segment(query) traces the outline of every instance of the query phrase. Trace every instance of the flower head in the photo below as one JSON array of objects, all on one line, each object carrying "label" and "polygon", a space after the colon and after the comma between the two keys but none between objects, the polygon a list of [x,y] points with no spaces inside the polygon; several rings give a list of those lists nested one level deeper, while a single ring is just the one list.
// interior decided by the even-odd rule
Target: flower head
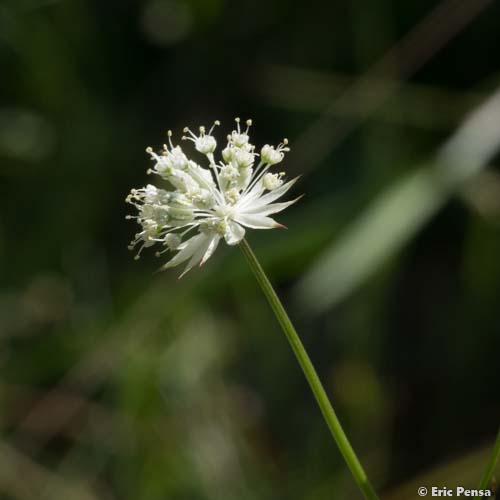
[{"label": "flower head", "polygon": [[168,134],[168,146],[164,144],[162,152],[156,153],[150,148],[146,149],[155,164],[148,172],[159,176],[171,186],[170,190],[161,189],[149,184],[144,188],[132,190],[125,201],[137,207],[138,215],[126,217],[137,220],[141,228],[128,248],[140,247],[135,258],[139,258],[143,249],[157,244],[162,248],[155,254],[160,255],[167,251],[176,253],[161,269],[173,267],[187,261],[187,265],[181,276],[197,264],[201,265],[211,257],[222,238],[230,245],[237,245],[245,236],[245,228],[264,229],[283,227],[269,216],[285,209],[298,200],[276,203],[274,202],[290,189],[298,178],[283,183],[283,172],[277,174],[269,172],[270,167],[282,161],[285,153],[289,151],[287,139],[276,147],[266,145],[261,149],[260,162],[256,162],[258,155],[250,142],[248,133],[252,122],[247,119],[245,131],[240,128],[240,119],[236,118],[237,127],[227,137],[227,144],[222,153],[223,161],[217,164],[214,157],[217,143],[212,133],[217,120],[207,134],[205,127],[200,127],[198,136],[186,127],[183,139],[193,141],[196,150],[205,155],[208,161],[208,168],[203,167],[188,158],[180,146],[173,146],[171,130]]}]

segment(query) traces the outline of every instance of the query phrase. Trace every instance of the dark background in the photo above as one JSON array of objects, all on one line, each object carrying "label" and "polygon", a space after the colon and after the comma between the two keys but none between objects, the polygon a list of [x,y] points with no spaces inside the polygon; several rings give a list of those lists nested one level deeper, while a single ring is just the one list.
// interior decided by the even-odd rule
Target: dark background
[{"label": "dark background", "polygon": [[358,494],[279,327],[237,248],[221,247],[205,267],[177,281],[177,270],[153,275],[159,264],[151,251],[136,263],[126,246],[136,230],[123,200],[130,189],[148,183],[146,146],[160,147],[170,127],[178,140],[184,127],[222,121],[217,133],[221,144],[237,116],[254,119],[251,137],[257,147],[289,137],[292,150],[282,165],[290,176],[304,174],[292,193],[307,196],[279,217],[289,231],[249,231],[248,238],[276,286],[313,359],[350,438],[377,489],[388,499],[412,499],[419,485],[476,485],[484,467],[499,421],[500,176],[493,157],[463,180],[449,160],[450,188],[440,189],[441,148],[499,86],[499,3],[482,0],[332,1],[139,0],[135,1],[0,0],[0,499],[13,500],[306,499],[357,498]]}]

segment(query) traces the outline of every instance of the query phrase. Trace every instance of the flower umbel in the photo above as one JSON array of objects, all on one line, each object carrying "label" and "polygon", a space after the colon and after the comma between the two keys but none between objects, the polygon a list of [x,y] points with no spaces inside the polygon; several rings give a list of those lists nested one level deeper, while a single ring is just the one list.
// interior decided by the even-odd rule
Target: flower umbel
[{"label": "flower umbel", "polygon": [[196,265],[203,265],[212,255],[223,237],[228,245],[237,245],[245,236],[245,228],[264,229],[284,227],[268,216],[284,210],[299,198],[286,202],[274,203],[290,189],[297,179],[283,183],[284,173],[270,173],[269,168],[283,160],[285,152],[289,151],[286,138],[276,147],[265,145],[258,155],[249,140],[248,132],[252,122],[247,119],[245,131],[241,129],[240,119],[236,118],[237,127],[227,137],[227,144],[222,153],[223,162],[216,163],[214,153],[218,144],[211,132],[220,124],[217,120],[207,134],[205,127],[199,127],[199,136],[186,127],[184,131],[188,135],[181,139],[193,141],[196,150],[204,155],[208,161],[208,168],[203,167],[188,158],[180,146],[173,146],[172,131],[168,132],[168,144],[157,154],[150,147],[146,150],[156,164],[147,172],[156,174],[172,186],[171,190],[161,189],[150,184],[140,189],[133,189],[125,201],[137,207],[138,215],[126,217],[137,220],[141,228],[128,248],[133,249],[139,244],[136,260],[144,248],[157,244],[163,248],[156,252],[157,256],[169,251],[177,252],[161,269],[173,267],[188,261],[182,276]]}]

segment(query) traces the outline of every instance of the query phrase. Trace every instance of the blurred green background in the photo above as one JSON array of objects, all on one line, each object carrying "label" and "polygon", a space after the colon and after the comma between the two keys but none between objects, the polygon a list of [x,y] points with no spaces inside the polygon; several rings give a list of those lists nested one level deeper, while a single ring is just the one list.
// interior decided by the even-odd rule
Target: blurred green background
[{"label": "blurred green background", "polygon": [[177,270],[154,275],[159,263],[151,251],[136,263],[126,246],[136,230],[123,200],[130,189],[148,183],[146,146],[161,146],[170,127],[179,139],[182,127],[223,121],[217,133],[221,144],[235,117],[253,118],[252,139],[259,146],[289,137],[292,150],[283,165],[289,176],[304,174],[293,193],[307,195],[279,218],[289,231],[253,231],[248,238],[279,291],[313,359],[350,438],[377,489],[389,500],[416,498],[417,485],[476,485],[485,464],[499,422],[500,276],[500,178],[495,155],[500,142],[499,2],[480,0],[265,1],[193,0],[0,0],[0,499],[5,500],[234,500],[354,499],[360,497],[277,323],[237,248],[221,247],[207,265],[177,282]]}]

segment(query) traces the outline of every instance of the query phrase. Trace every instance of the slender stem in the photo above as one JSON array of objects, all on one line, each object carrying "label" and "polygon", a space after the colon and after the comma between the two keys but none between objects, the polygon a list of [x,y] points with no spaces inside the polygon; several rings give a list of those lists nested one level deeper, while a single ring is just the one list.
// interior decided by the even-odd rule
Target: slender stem
[{"label": "slender stem", "polygon": [[334,439],[348,466],[365,498],[371,500],[377,500],[378,498],[340,423],[335,413],[314,367],[291,321],[259,262],[245,238],[239,245],[258,282],[262,289],[281,326],[291,346],[309,384]]},{"label": "slender stem", "polygon": [[486,468],[480,481],[478,489],[482,490],[489,489],[496,466],[500,456],[500,429],[499,429],[494,446],[492,454]]}]

